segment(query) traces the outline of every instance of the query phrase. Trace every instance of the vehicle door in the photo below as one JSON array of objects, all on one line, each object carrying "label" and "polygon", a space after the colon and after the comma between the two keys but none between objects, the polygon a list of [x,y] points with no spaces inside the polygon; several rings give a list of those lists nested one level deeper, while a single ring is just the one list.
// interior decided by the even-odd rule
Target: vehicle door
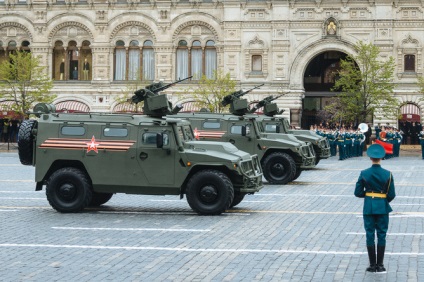
[{"label": "vehicle door", "polygon": [[228,141],[234,145],[239,149],[251,153],[253,153],[255,149],[256,138],[252,122],[244,120],[239,120],[235,121],[229,121],[227,125]]},{"label": "vehicle door", "polygon": [[[167,185],[172,185],[175,178],[175,158],[176,150],[175,139],[171,128],[164,130],[159,127],[155,128],[141,128],[138,135],[138,141],[137,156],[138,162],[148,181],[152,186]],[[163,148],[157,148],[157,138],[163,138]]]}]

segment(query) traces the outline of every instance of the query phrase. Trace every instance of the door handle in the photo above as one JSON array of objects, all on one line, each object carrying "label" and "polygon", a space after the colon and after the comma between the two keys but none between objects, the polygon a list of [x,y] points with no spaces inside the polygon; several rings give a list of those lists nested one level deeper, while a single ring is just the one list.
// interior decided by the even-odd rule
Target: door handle
[{"label": "door handle", "polygon": [[144,160],[148,158],[148,154],[144,152],[141,152],[139,156],[141,160]]}]

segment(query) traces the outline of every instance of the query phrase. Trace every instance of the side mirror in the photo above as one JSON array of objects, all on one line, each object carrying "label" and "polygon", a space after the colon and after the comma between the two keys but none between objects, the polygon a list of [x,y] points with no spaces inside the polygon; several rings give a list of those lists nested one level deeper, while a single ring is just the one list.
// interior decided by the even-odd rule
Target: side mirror
[{"label": "side mirror", "polygon": [[276,125],[276,133],[280,133],[280,125]]},{"label": "side mirror", "polygon": [[156,136],[156,147],[159,148],[163,148],[164,143],[163,140],[163,133],[157,133]]}]

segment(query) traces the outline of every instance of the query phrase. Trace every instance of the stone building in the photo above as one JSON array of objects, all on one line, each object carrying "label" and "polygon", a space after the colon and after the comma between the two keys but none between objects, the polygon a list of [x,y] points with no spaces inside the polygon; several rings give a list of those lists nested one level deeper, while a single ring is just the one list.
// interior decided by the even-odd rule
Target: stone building
[{"label": "stone building", "polygon": [[[203,74],[210,76],[214,70],[218,69],[230,74],[242,90],[264,82],[263,87],[250,93],[248,99],[253,102],[271,94],[288,93],[276,101],[295,126],[306,126],[317,121],[316,114],[335,93],[329,90],[334,83],[334,72],[339,66],[339,60],[350,54],[355,54],[353,46],[359,40],[371,42],[380,47],[382,58],[393,56],[397,64],[395,76],[396,89],[394,94],[403,105],[400,111],[406,117],[419,119],[424,108],[417,85],[417,77],[423,74],[422,46],[424,35],[424,1],[412,0],[246,0],[242,1],[228,0],[0,0],[0,60],[7,60],[8,52],[18,49],[27,49],[40,58],[54,81],[52,92],[57,95],[55,102],[58,109],[108,112],[125,111],[125,105],[118,99],[131,83],[158,81],[170,82],[190,75],[195,76],[189,84],[180,84],[165,91],[174,103],[191,101],[189,97],[178,95]],[[374,123],[381,122],[394,124],[398,121],[382,120],[376,117]]]}]

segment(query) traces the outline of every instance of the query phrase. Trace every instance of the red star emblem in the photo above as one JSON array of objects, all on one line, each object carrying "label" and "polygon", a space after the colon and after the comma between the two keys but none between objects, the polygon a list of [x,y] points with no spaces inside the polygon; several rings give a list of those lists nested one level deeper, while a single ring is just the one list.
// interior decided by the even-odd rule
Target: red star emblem
[{"label": "red star emblem", "polygon": [[200,134],[197,129],[196,127],[193,131],[195,139],[199,140],[200,138]]},{"label": "red star emblem", "polygon": [[97,154],[98,152],[97,146],[100,144],[95,142],[96,141],[94,135],[93,136],[90,143],[86,143],[87,145],[87,153],[91,151],[95,151]]}]

